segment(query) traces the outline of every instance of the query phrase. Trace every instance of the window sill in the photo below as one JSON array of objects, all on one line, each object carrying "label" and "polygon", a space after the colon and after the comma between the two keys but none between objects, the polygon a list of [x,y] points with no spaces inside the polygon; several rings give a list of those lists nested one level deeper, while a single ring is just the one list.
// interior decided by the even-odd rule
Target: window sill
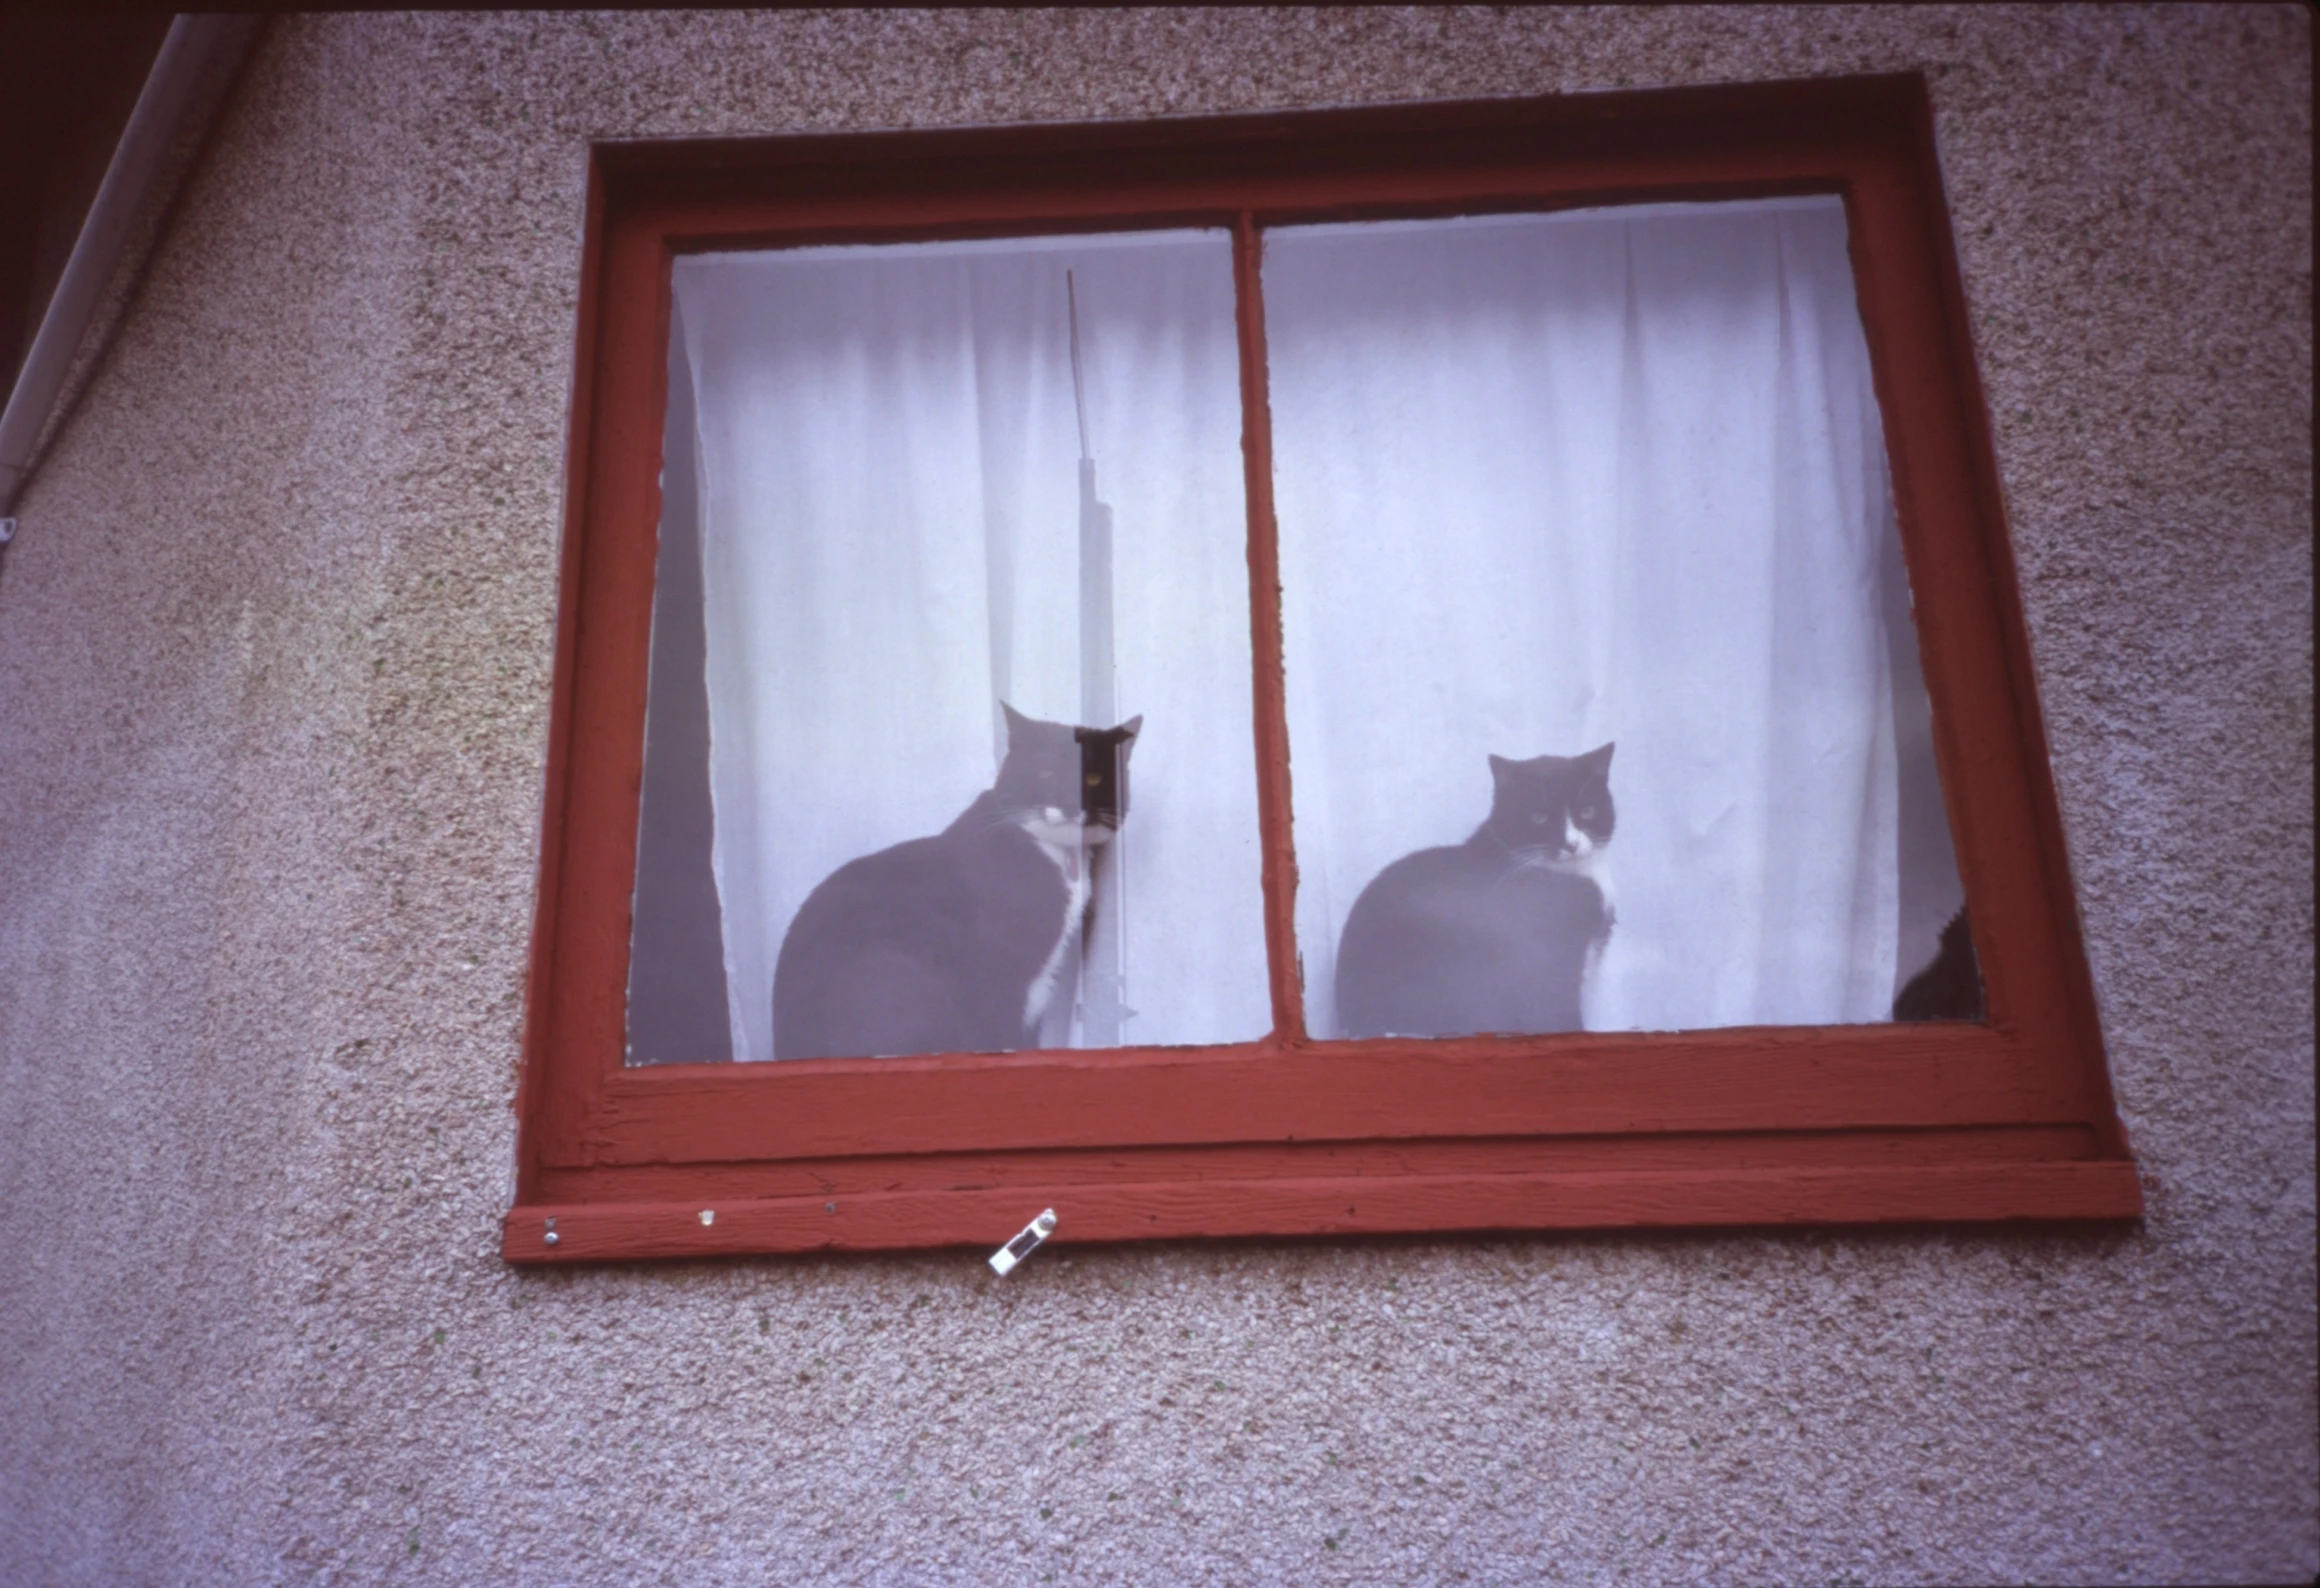
[{"label": "window sill", "polygon": [[1060,1244],[1256,1236],[1330,1236],[1397,1233],[2136,1219],[2143,1208],[2135,1167],[2118,1160],[1996,1161],[1963,1165],[1796,1165],[1743,1169],[1642,1169],[1388,1175],[1320,1174],[1199,1178],[1187,1163],[1137,1165],[1149,1172],[1175,1168],[1169,1177],[1110,1182],[1023,1174],[1018,1184],[996,1185],[968,1170],[943,1189],[857,1190],[750,1199],[541,1204],[519,1208],[507,1223],[503,1256],[520,1265],[693,1258],[761,1253],[992,1246],[1044,1206],[1058,1210]]}]

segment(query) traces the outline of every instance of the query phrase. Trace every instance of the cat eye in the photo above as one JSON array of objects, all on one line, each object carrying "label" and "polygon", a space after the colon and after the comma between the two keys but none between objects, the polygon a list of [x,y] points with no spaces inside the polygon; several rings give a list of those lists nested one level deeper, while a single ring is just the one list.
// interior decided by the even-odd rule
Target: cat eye
[{"label": "cat eye", "polygon": [[[517,1259],[992,1241],[1051,1203],[1070,1238],[1912,1215],[1952,1208],[1896,1167],[1905,1157],[1998,1215],[2131,1212],[2138,1196],[2107,1096],[2029,693],[2008,682],[2023,648],[1921,84],[1857,81],[1113,127],[1023,128],[597,153],[565,615],[524,1132],[524,1182],[507,1249]],[[666,1224],[654,1208],[740,1186],[746,1210]],[[1558,856],[1534,834],[1570,809],[1588,835]],[[1077,776],[1092,794],[1062,822],[1044,793]],[[1988,753],[1944,758],[1966,720]]]}]

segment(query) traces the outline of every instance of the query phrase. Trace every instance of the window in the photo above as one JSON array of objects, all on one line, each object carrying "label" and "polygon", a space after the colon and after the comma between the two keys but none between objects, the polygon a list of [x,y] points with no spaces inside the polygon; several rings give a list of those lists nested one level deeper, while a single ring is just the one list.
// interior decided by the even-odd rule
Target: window
[{"label": "window", "polygon": [[1920,83],[1885,79],[1165,123],[599,149],[584,288],[546,833],[508,1257],[522,1261],[998,1241],[1052,1204],[1062,1240],[1374,1230],[2133,1216],[2139,1194],[2111,1104],[2061,849]]}]

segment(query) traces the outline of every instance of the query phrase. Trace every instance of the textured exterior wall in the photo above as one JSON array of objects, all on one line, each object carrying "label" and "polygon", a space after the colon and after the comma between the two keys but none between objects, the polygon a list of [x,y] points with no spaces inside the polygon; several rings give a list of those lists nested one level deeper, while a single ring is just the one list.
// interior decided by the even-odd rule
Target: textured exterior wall
[{"label": "textured exterior wall", "polygon": [[[110,352],[30,489],[0,581],[0,1571],[6,1583],[1018,1581],[2304,1581],[2320,1566],[2316,1409],[2312,895],[2310,16],[2292,7],[547,16],[286,18],[263,41]],[[1240,1244],[1047,1253],[1001,1285],[969,1254],[518,1274],[494,1255],[512,1180],[514,1058],[535,865],[585,152],[589,139],[1226,110],[1901,69],[1929,74],[2113,1071],[2152,1207],[2139,1230]]]}]

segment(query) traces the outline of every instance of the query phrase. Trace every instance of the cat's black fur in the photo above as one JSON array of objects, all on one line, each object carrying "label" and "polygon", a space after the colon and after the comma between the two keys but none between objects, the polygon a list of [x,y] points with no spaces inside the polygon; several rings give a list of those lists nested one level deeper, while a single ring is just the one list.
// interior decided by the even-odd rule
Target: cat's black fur
[{"label": "cat's black fur", "polygon": [[1583,755],[1514,761],[1491,756],[1495,796],[1489,817],[1464,844],[1418,851],[1389,864],[1363,891],[1348,916],[1339,947],[1335,982],[1338,1023],[1344,1036],[1555,1032],[1581,1028],[1581,982],[1612,930],[1611,907],[1593,867],[1613,832],[1615,814],[1608,784],[1611,743]]},{"label": "cat's black fur", "polygon": [[1941,931],[1937,954],[1905,984],[1895,1000],[1891,1017],[1896,1021],[1964,1020],[1979,1021],[1985,1016],[1985,999],[1966,910],[1962,906]]},{"label": "cat's black fur", "polygon": [[774,1053],[777,1058],[1013,1050],[1034,1047],[1039,1020],[1060,989],[1068,996],[1072,950],[1084,926],[1089,894],[1085,851],[1111,838],[1126,809],[1126,761],[1142,719],[1100,730],[1030,719],[1007,707],[1008,748],[996,782],[941,833],[895,845],[844,864],[811,892],[785,934],[774,979]]}]

